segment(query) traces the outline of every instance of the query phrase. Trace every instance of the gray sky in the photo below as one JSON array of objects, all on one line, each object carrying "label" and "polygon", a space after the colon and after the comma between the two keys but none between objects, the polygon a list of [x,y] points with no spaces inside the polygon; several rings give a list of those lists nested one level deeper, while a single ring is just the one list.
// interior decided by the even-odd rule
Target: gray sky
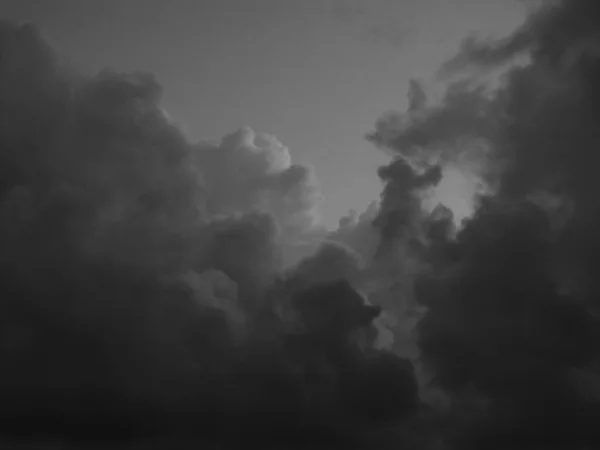
[{"label": "gray sky", "polygon": [[191,139],[217,139],[243,125],[272,134],[289,147],[294,161],[314,165],[325,196],[323,218],[330,227],[351,208],[362,210],[381,190],[375,169],[387,159],[362,138],[383,112],[405,108],[408,79],[413,76],[427,76],[456,49],[460,39],[471,32],[498,35],[511,31],[523,18],[522,8],[510,0],[180,0],[1,0],[0,17],[35,22],[66,61],[86,72],[93,72],[108,66],[122,71],[141,70],[154,72],[164,88],[164,107],[183,125]]}]

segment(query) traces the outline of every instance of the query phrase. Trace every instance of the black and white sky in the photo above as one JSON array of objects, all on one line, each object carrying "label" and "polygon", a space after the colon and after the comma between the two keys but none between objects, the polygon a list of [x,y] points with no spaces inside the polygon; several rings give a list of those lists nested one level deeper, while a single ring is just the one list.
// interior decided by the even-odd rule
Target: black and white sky
[{"label": "black and white sky", "polygon": [[584,450],[600,448],[600,176],[600,3],[596,0],[245,1],[71,0],[0,0],[0,447],[12,449],[247,449]]},{"label": "black and white sky", "polygon": [[488,36],[503,36],[523,21],[525,8],[516,1],[470,0],[309,0],[176,0],[167,2],[163,0],[2,0],[0,14],[3,18],[36,23],[64,61],[89,74],[106,67],[127,71],[141,70],[152,72],[164,88],[162,103],[192,139],[218,139],[242,126],[249,126],[256,131],[275,135],[291,152],[294,161],[314,166],[324,194],[322,217],[327,226],[332,227],[351,209],[362,210],[379,195],[380,185],[376,175],[376,167],[387,159],[362,139],[382,112],[405,108],[407,87],[410,77],[432,78],[438,66],[456,50],[461,39],[472,33]]}]

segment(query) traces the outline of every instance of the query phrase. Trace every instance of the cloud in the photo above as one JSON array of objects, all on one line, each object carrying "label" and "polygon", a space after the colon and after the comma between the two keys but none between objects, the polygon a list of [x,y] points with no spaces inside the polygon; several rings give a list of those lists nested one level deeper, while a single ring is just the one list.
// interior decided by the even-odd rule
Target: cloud
[{"label": "cloud", "polygon": [[398,237],[400,232],[408,242],[417,237],[419,224],[419,219],[421,215],[421,203],[420,196],[423,191],[439,183],[441,176],[440,166],[436,166],[420,171],[414,167],[402,157],[397,157],[389,165],[379,168],[379,175],[385,184],[381,197],[381,205],[379,213],[373,224],[381,230],[380,252],[386,252],[390,245],[390,241]]},{"label": "cloud", "polygon": [[[466,43],[450,68],[469,77],[452,83],[437,102],[419,82],[411,82],[407,112],[383,117],[367,139],[394,157],[378,171],[384,186],[380,200],[364,212],[341,219],[339,229],[328,234],[315,225],[318,185],[310,168],[292,163],[289,150],[273,137],[243,128],[215,143],[190,143],[160,106],[161,87],[150,74],[105,71],[89,78],[66,71],[33,26],[0,25],[0,247],[0,354],[8,367],[0,376],[2,435],[13,442],[32,439],[81,445],[103,438],[107,445],[189,441],[196,445],[328,448],[565,448],[597,446],[598,386],[598,224],[596,160],[598,109],[597,5],[590,0],[570,0],[543,6],[513,35],[501,41]],[[474,214],[457,229],[448,207],[423,208],[424,195],[443,184],[449,168],[466,171],[488,188],[473,194]],[[504,71],[499,83],[491,87],[473,73],[478,68]],[[529,62],[515,67],[507,63],[526,53]]]},{"label": "cloud", "polygon": [[341,218],[337,229],[328,234],[328,239],[335,242],[339,242],[349,247],[358,253],[364,262],[365,266],[370,266],[373,261],[375,251],[379,244],[380,240],[380,236],[378,230],[374,225],[374,221],[379,213],[380,203],[375,201],[368,205],[366,209],[360,214],[355,211],[350,211],[347,216]]},{"label": "cloud", "polygon": [[[595,169],[598,140],[598,29],[600,10],[596,2],[581,0],[547,3],[511,36],[497,42],[467,41],[448,67],[469,77],[451,84],[439,103],[426,102],[413,84],[413,102],[407,113],[381,119],[369,139],[404,161],[422,162],[427,167],[456,161],[459,157],[474,158],[479,177],[494,188],[481,197],[475,214],[453,238],[440,218],[420,218],[420,228],[429,238],[412,255],[425,263],[415,277],[415,300],[428,310],[417,326],[419,359],[433,377],[429,384],[442,390],[447,400],[435,426],[428,422],[432,435],[441,436],[450,448],[567,448],[597,446],[600,441],[593,420],[600,407],[590,381],[598,375],[598,309],[597,256],[599,219]],[[489,89],[474,70],[504,70],[500,83]],[[408,184],[415,177],[404,162],[396,177],[388,177],[384,199],[390,198],[389,185],[397,178]],[[396,223],[395,239],[401,239],[407,220]],[[511,66],[507,63],[525,54],[529,62]]]},{"label": "cloud", "polygon": [[480,69],[489,69],[497,67],[509,62],[516,57],[524,54],[529,50],[532,43],[533,36],[528,27],[522,27],[517,31],[502,39],[485,42],[473,36],[466,38],[462,43],[458,54],[453,57],[444,64],[439,72],[440,76],[449,75],[464,68],[465,66],[473,64]]},{"label": "cloud", "polygon": [[292,163],[288,149],[275,138],[243,128],[215,143],[190,143],[161,107],[161,86],[151,74],[104,71],[92,77],[82,76],[66,70],[33,26],[0,23],[0,293],[0,355],[6,365],[0,377],[0,433],[7,441],[85,446],[104,440],[105,446],[182,441],[233,448],[251,443],[268,449],[301,444],[307,447],[367,442],[381,423],[400,425],[416,411],[416,389],[411,364],[373,345],[377,332],[372,323],[380,310],[371,306],[346,282],[361,271],[358,255],[340,245],[328,244],[306,261],[284,271],[283,253],[288,242],[321,236],[314,211],[320,197],[312,169]]},{"label": "cloud", "polygon": [[[476,209],[479,195],[496,190],[500,170],[503,162],[497,158],[496,147],[498,142],[499,110],[502,106],[501,99],[494,97],[494,92],[485,83],[467,79],[453,82],[444,93],[440,101],[434,102],[427,94],[424,86],[416,80],[411,80],[408,94],[409,105],[405,113],[389,113],[378,120],[374,131],[367,135],[367,140],[394,157],[394,162],[386,169],[380,169],[380,176],[386,184],[383,194],[383,204],[393,202],[393,191],[406,192],[406,180],[416,176],[421,177],[422,183],[412,189],[413,216],[418,215],[419,208],[432,210],[439,202],[454,210],[455,220],[458,225]],[[404,167],[404,174],[399,168]]]}]

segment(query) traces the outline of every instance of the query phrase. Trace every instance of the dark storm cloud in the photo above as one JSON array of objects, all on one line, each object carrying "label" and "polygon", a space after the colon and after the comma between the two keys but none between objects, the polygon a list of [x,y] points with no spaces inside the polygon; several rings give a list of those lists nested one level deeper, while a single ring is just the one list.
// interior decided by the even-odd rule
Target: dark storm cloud
[{"label": "dark storm cloud", "polygon": [[420,172],[402,157],[397,157],[392,163],[379,169],[379,175],[385,184],[381,197],[381,204],[379,213],[373,224],[381,230],[381,239],[379,253],[387,251],[393,239],[404,236],[409,241],[418,234],[419,221],[421,214],[421,201],[419,195],[422,191],[437,184],[441,178],[441,168],[437,165]]},{"label": "dark storm cloud", "polygon": [[105,71],[93,77],[78,76],[63,67],[33,26],[1,22],[0,31],[0,352],[4,367],[0,379],[0,432],[11,439],[104,440],[119,442],[132,437],[192,439],[196,445],[253,446],[307,445],[311,448],[348,441],[357,448],[369,440],[377,424],[400,423],[416,409],[416,389],[411,364],[374,347],[374,319],[380,311],[370,305],[346,282],[360,271],[359,257],[340,245],[326,245],[310,259],[282,274],[282,246],[288,240],[312,234],[319,189],[310,168],[292,164],[287,149],[272,137],[244,128],[216,143],[191,144],[160,108],[161,87],[150,74]]},{"label": "dark storm cloud", "polygon": [[[425,363],[433,368],[439,383],[451,392],[460,392],[474,387],[480,398],[489,400],[490,404],[470,426],[484,430],[481,440],[490,446],[495,439],[512,439],[511,445],[531,445],[584,443],[593,431],[585,421],[592,418],[582,407],[582,399],[576,395],[568,379],[569,370],[588,366],[598,352],[596,322],[575,298],[560,293],[552,270],[551,235],[547,218],[535,207],[524,205],[508,211],[493,205],[485,205],[460,234],[457,242],[448,244],[444,254],[446,267],[431,278],[422,279],[417,294],[420,301],[430,308],[419,328],[419,343]],[[580,416],[577,422],[569,417],[577,412]]]},{"label": "dark storm cloud", "polygon": [[[492,191],[497,182],[497,171],[502,162],[494,159],[494,148],[500,140],[498,133],[498,111],[502,104],[502,99],[495,99],[492,92],[485,85],[468,80],[461,80],[449,86],[438,104],[428,98],[422,85],[413,79],[408,92],[409,105],[405,113],[389,113],[377,121],[375,130],[367,135],[368,140],[394,157],[392,163],[380,169],[379,174],[385,185],[382,195],[382,212],[378,222],[382,224],[390,222],[386,217],[392,218],[392,222],[407,223],[410,216],[413,228],[422,225],[423,198],[442,180],[446,167],[467,174],[475,203],[479,188],[474,181],[485,179],[481,186]],[[398,224],[391,224],[392,229],[399,230]]]},{"label": "dark storm cloud", "polygon": [[[472,79],[452,84],[439,105],[412,106],[407,114],[380,121],[370,140],[406,159],[449,161],[465,150],[485,165],[481,175],[496,186],[495,195],[488,195],[454,240],[444,236],[444,220],[430,225],[430,246],[421,249],[420,257],[429,263],[428,273],[417,277],[416,299],[429,309],[417,330],[422,363],[435,375],[433,383],[445,390],[449,403],[436,429],[452,448],[527,449],[546,447],[567,449],[597,447],[600,440],[594,421],[600,410],[594,387],[600,378],[598,278],[600,242],[597,231],[600,221],[597,174],[599,137],[600,9],[597,2],[581,0],[547,3],[512,35],[498,42],[467,41],[445,70],[495,69],[504,66],[505,73],[495,90],[482,89]],[[530,62],[507,69],[505,64],[526,53]],[[470,142],[483,142],[483,152],[469,150]],[[411,181],[410,170],[400,178]],[[582,373],[593,383],[583,383]]]}]

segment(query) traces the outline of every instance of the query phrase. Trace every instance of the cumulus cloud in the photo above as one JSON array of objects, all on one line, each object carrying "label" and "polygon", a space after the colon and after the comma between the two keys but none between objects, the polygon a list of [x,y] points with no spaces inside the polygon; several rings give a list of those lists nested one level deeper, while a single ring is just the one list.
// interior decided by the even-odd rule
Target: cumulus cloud
[{"label": "cumulus cloud", "polygon": [[326,244],[309,259],[283,271],[287,242],[322,236],[315,213],[320,194],[312,169],[292,163],[289,151],[275,138],[245,127],[215,143],[190,143],[161,106],[161,87],[150,73],[123,74],[109,69],[89,78],[66,70],[34,27],[1,22],[0,27],[0,227],[0,352],[5,368],[0,376],[0,434],[8,441],[40,440],[63,445],[77,440],[79,446],[102,440],[114,445],[134,440],[136,445],[185,440],[197,445],[237,448],[244,443],[273,449],[288,445],[316,447],[367,443],[380,423],[401,424],[416,411],[416,389],[411,364],[373,345],[378,333],[372,322],[379,313],[348,283],[362,271],[359,255],[340,244]]},{"label": "cumulus cloud", "polygon": [[[600,407],[593,387],[598,371],[598,337],[597,230],[599,219],[595,170],[598,141],[598,39],[600,12],[597,2],[582,0],[547,1],[516,32],[499,42],[466,41],[456,58],[443,68],[468,77],[451,83],[441,102],[430,105],[413,85],[413,101],[407,113],[381,119],[369,140],[406,160],[435,164],[454,161],[463,153],[474,159],[480,178],[494,188],[481,197],[476,212],[453,237],[447,215],[443,210],[419,222],[427,238],[416,254],[424,264],[415,277],[415,301],[428,309],[417,325],[419,360],[432,376],[429,385],[441,390],[446,401],[436,426],[429,422],[430,432],[441,437],[450,448],[582,448],[597,446],[600,441],[593,421]],[[505,71],[500,83],[489,89],[478,75],[481,68]],[[517,65],[508,64],[526,54],[529,62]],[[413,176],[406,165],[401,180],[411,180]],[[404,225],[396,226],[398,237]],[[483,143],[473,151],[473,143]],[[384,190],[384,200],[391,196]]]},{"label": "cumulus cloud", "polygon": [[285,231],[293,232],[313,225],[316,220],[316,207],[320,197],[317,181],[312,168],[292,164],[289,150],[273,136],[256,133],[248,127],[244,127],[236,132],[223,138],[219,145],[201,144],[196,147],[193,158],[195,163],[202,168],[202,180],[208,191],[207,208],[214,214],[247,212],[259,208],[274,214]]}]

